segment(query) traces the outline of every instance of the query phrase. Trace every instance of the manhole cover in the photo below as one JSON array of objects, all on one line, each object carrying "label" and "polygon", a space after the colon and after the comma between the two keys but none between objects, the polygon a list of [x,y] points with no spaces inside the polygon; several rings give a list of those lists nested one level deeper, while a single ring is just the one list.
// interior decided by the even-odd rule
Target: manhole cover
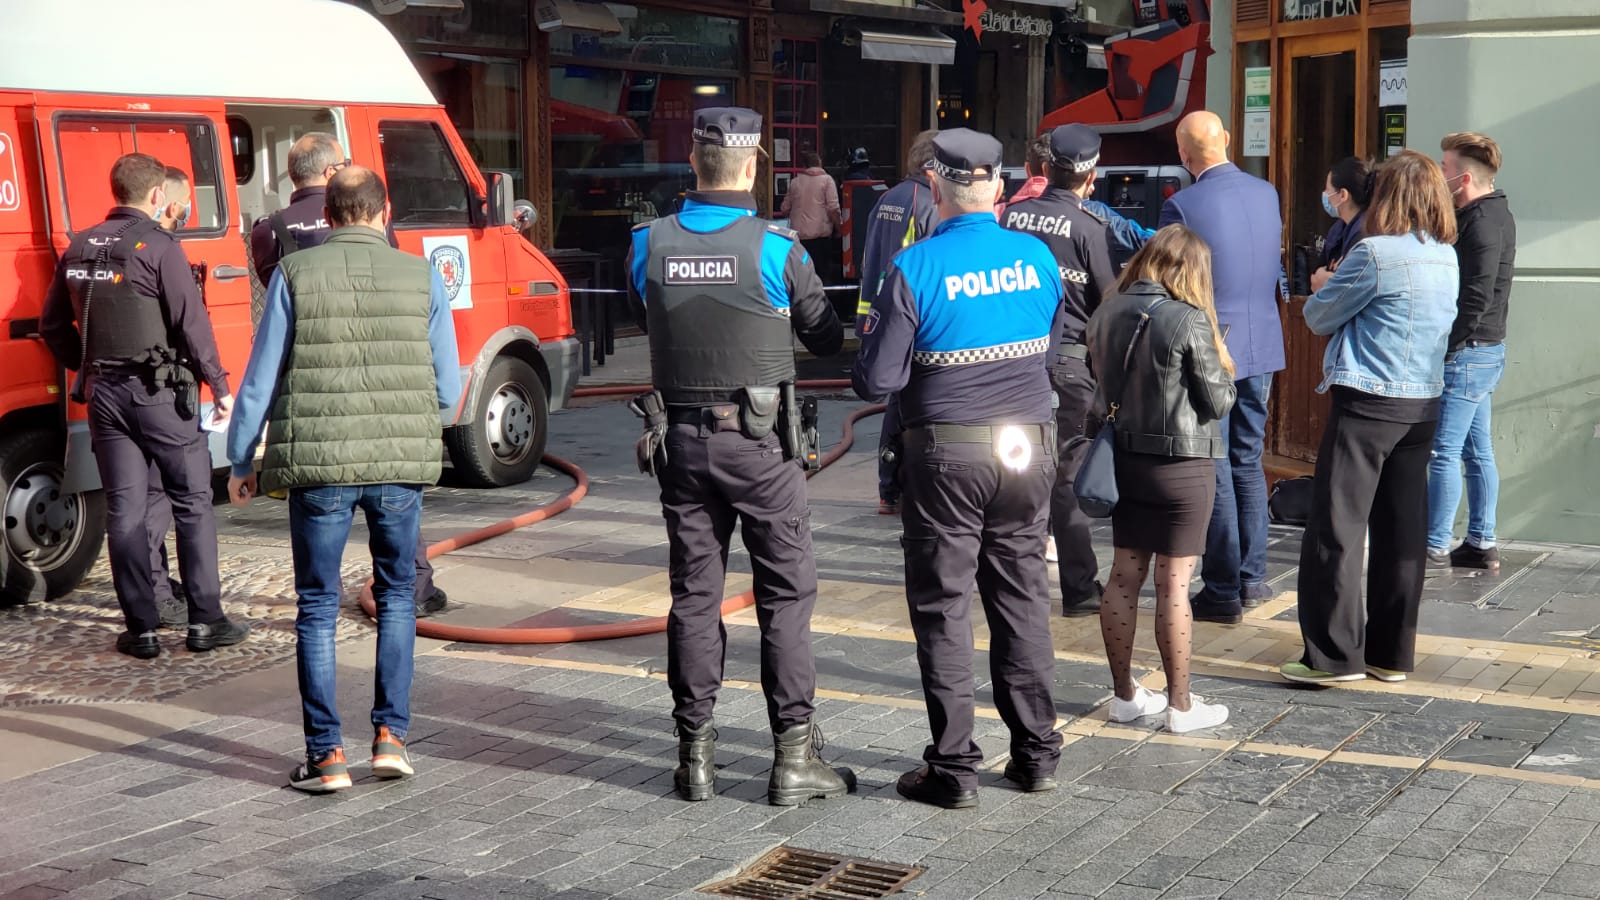
[{"label": "manhole cover", "polygon": [[825,898],[829,900],[860,900],[886,897],[898,893],[902,887],[923,872],[923,868],[780,846],[758,860],[737,877],[700,889],[702,893],[767,900],[797,900],[801,898]]}]

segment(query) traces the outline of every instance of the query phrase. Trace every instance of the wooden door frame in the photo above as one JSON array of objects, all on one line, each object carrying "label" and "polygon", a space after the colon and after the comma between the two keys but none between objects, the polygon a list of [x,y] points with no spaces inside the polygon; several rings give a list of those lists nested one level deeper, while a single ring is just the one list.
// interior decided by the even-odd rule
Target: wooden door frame
[{"label": "wooden door frame", "polygon": [[1274,157],[1283,161],[1271,171],[1280,192],[1281,212],[1285,229],[1283,242],[1287,251],[1290,240],[1289,227],[1296,202],[1309,202],[1309,198],[1295,197],[1289,174],[1298,171],[1299,160],[1295,156],[1294,136],[1299,130],[1300,106],[1294,102],[1294,63],[1298,58],[1354,52],[1354,93],[1356,105],[1355,128],[1352,145],[1359,156],[1363,148],[1371,146],[1372,126],[1370,110],[1364,110],[1366,99],[1373,88],[1370,68],[1371,42],[1359,28],[1341,32],[1282,38],[1275,49],[1275,69],[1285,114],[1279,118],[1276,126]]}]

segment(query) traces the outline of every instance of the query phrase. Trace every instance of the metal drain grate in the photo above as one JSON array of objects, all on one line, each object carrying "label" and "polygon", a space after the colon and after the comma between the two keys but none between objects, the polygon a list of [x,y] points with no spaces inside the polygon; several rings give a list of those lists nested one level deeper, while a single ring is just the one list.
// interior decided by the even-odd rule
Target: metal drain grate
[{"label": "metal drain grate", "polygon": [[701,893],[766,900],[798,900],[802,898],[822,898],[826,900],[863,900],[886,897],[898,893],[903,886],[924,872],[923,868],[780,846],[759,859],[738,876],[700,889]]}]

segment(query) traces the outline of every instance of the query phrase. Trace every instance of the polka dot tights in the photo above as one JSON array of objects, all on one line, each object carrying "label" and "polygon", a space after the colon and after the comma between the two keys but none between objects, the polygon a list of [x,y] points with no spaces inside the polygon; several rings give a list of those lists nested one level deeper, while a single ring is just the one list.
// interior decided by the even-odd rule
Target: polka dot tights
[{"label": "polka dot tights", "polygon": [[[1192,614],[1189,601],[1189,586],[1198,557],[1177,558],[1154,555],[1157,599],[1155,627],[1157,642],[1166,676],[1169,702],[1174,709],[1185,711],[1190,707],[1189,682],[1192,647]],[[1111,573],[1101,600],[1100,624],[1116,695],[1122,700],[1133,700],[1136,686],[1132,672],[1132,659],[1137,623],[1139,594],[1148,575],[1153,553],[1117,547]]]}]

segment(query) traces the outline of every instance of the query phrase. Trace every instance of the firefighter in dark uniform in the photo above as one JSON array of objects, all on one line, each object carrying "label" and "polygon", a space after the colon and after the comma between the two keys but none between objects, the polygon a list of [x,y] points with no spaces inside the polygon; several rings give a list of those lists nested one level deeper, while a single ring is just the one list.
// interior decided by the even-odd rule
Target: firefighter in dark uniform
[{"label": "firefighter in dark uniform", "polygon": [[1051,523],[1059,558],[1059,573],[1064,615],[1071,617],[1098,615],[1101,587],[1096,579],[1098,564],[1090,539],[1091,522],[1078,505],[1073,485],[1087,445],[1080,441],[1069,451],[1068,446],[1085,431],[1085,419],[1096,389],[1087,365],[1083,334],[1089,317],[1114,288],[1115,276],[1106,221],[1083,207],[1083,200],[1093,192],[1101,139],[1093,129],[1078,123],[1056,127],[1050,135],[1050,159],[1044,169],[1049,185],[1040,196],[1009,205],[1003,215],[1004,228],[1031,234],[1045,242],[1056,260],[1065,291],[1065,305],[1056,353],[1050,361],[1050,376],[1057,398],[1056,414],[1059,467],[1050,505]]},{"label": "firefighter in dark uniform", "polygon": [[923,753],[927,766],[900,777],[897,790],[909,799],[949,808],[976,806],[977,766],[983,756],[973,738],[974,696],[971,593],[975,581],[991,632],[991,667],[997,708],[1011,731],[1011,757],[1004,776],[1024,791],[1053,790],[1061,745],[1052,698],[1053,656],[1049,623],[1048,575],[1043,553],[1050,492],[1056,472],[1050,384],[1046,364],[1062,324],[1062,288],[1055,261],[1043,242],[1000,228],[993,211],[1003,188],[1000,142],[965,128],[941,132],[936,138],[931,180],[941,220],[932,235],[898,254],[870,311],[853,371],[854,389],[866,400],[899,392],[903,423],[902,510],[906,589],[933,740]]},{"label": "firefighter in dark uniform", "polygon": [[117,204],[105,222],[77,234],[64,254],[44,302],[40,333],[58,362],[75,373],[74,399],[87,398],[91,439],[107,501],[107,537],[113,582],[128,630],[117,639],[117,650],[143,660],[161,654],[152,571],[147,491],[151,467],[158,468],[176,522],[178,558],[188,604],[187,647],[196,653],[238,643],[248,635],[248,627],[228,620],[221,609],[217,533],[212,504],[210,453],[200,425],[198,379],[209,385],[216,400],[215,421],[225,421],[232,411],[232,395],[218,354],[212,328],[181,244],[154,218],[167,206],[165,165],[149,155],[131,154],[118,158],[111,170],[111,189]]},{"label": "firefighter in dark uniform", "polygon": [[715,792],[713,708],[722,678],[726,637],[720,614],[729,541],[737,522],[751,560],[761,640],[761,673],[776,750],[767,799],[774,805],[793,805],[815,797],[838,797],[854,787],[853,772],[829,768],[817,755],[822,736],[813,724],[815,677],[810,628],[817,587],[803,466],[813,450],[801,434],[791,330],[816,356],[834,356],[842,347],[841,325],[796,234],[757,218],[752,196],[761,130],[761,116],[744,108],[712,108],[696,112],[690,161],[700,189],[690,192],[681,212],[635,228],[627,266],[650,342],[654,390],[633,402],[647,424],[638,446],[640,469],[658,477],[669,542],[672,605],[668,618],[668,677],[680,741],[675,787],[685,800],[707,800]]},{"label": "firefighter in dark uniform", "polygon": [[[277,212],[257,219],[252,228],[250,242],[253,266],[261,284],[267,285],[281,258],[299,250],[322,245],[333,231],[324,212],[327,184],[332,175],[351,163],[333,135],[321,132],[307,132],[290,147],[287,160],[293,191],[288,205]],[[427,542],[419,539],[416,560],[417,572],[415,590],[417,618],[438,614],[448,603],[447,594],[434,584],[434,570],[426,555]],[[391,222],[385,230],[390,246],[399,248]]]},{"label": "firefighter in dark uniform", "polygon": [[[908,151],[905,178],[879,198],[866,225],[862,241],[861,285],[855,321],[855,332],[859,338],[890,262],[900,251],[927,236],[935,226],[936,214],[926,168],[932,157],[932,140],[938,131],[930,129],[918,134]],[[897,480],[899,445],[894,439],[901,429],[897,398],[890,396],[881,423],[879,450],[879,513],[898,516],[900,495]]]}]

